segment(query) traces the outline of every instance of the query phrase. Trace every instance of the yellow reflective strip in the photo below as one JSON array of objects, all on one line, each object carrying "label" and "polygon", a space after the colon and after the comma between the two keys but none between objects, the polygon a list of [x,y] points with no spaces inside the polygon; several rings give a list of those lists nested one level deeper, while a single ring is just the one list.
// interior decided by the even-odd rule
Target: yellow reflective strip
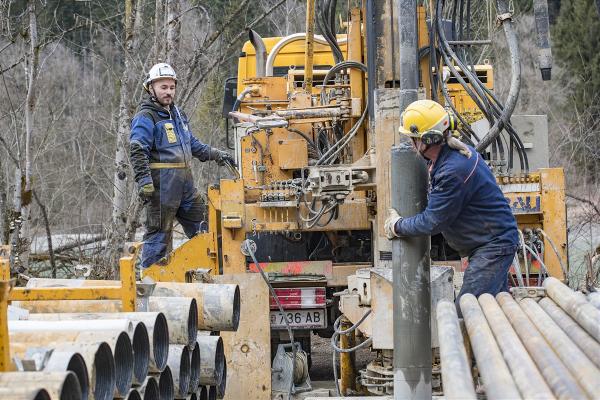
[{"label": "yellow reflective strip", "polygon": [[185,168],[187,167],[186,163],[150,163],[149,166],[150,169],[157,169],[176,168]]}]

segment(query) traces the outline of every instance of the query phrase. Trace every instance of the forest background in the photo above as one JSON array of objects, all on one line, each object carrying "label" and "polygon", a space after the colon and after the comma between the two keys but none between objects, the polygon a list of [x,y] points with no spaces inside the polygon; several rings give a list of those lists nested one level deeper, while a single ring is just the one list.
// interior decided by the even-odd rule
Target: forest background
[{"label": "forest background", "polygon": [[[191,129],[202,142],[225,149],[224,120],[221,115],[224,80],[236,75],[238,55],[247,36],[246,28],[252,28],[265,37],[304,32],[305,0],[115,0],[97,1],[77,0],[0,0],[0,245],[10,245],[12,265],[25,279],[29,276],[74,276],[82,265],[94,265],[93,276],[112,277],[123,243],[140,237],[141,207],[137,199],[128,160],[129,123],[144,92],[141,84],[148,68],[159,60],[171,63],[178,73],[179,82],[175,102],[191,116]],[[554,65],[552,81],[542,82],[537,68],[532,0],[513,0],[523,65],[523,83],[516,114],[548,114],[551,164],[566,169],[571,263],[573,281],[582,281],[594,255],[600,252],[600,29],[600,0],[549,0]],[[497,93],[504,98],[511,72],[501,29],[492,28],[490,32],[481,29],[478,34],[494,37],[493,45],[480,48],[476,57],[489,60],[495,67]],[[214,165],[194,163],[196,184],[204,194],[207,186],[228,174]],[[337,14],[346,21],[348,9],[357,0],[338,1]],[[488,24],[483,20],[473,22],[473,27]]]}]

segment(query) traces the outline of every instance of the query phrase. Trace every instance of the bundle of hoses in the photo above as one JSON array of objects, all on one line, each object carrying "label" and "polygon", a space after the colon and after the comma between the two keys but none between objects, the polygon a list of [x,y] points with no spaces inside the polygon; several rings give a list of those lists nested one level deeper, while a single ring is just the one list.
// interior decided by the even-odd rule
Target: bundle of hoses
[{"label": "bundle of hoses", "polygon": [[[514,298],[506,292],[493,296],[485,293],[478,298],[470,294],[461,297],[460,304],[468,337],[467,343],[472,350],[487,399],[509,398],[514,399],[541,399],[564,398],[590,399],[597,398],[600,391],[600,311],[584,296],[575,292],[555,278],[547,278],[544,282],[545,296],[520,297]],[[444,397],[448,399],[476,399],[470,365],[454,303],[443,301],[437,304],[438,333],[440,338],[440,351]]]},{"label": "bundle of hoses", "polygon": [[[510,118],[515,107],[520,88],[520,62],[517,39],[511,19],[506,0],[497,0],[497,6],[499,18],[503,25],[508,44],[511,60],[511,84],[505,105],[482,83],[469,60],[469,52],[463,45],[457,53],[447,39],[444,28],[443,13],[445,1],[438,1],[435,13],[435,23],[430,40],[432,44],[429,49],[430,59],[437,74],[437,80],[432,76],[432,96],[436,100],[438,84],[447,103],[452,109],[462,124],[459,130],[463,138],[472,145],[472,138],[477,139],[476,149],[482,153],[491,144],[493,153],[499,153],[499,159],[504,160],[504,148],[502,130],[505,130],[509,137],[509,153],[508,166],[509,170],[513,168],[513,150],[516,150],[522,171],[528,172],[529,166],[523,143],[510,123]],[[442,68],[438,63],[438,52],[451,74],[463,87],[490,123],[490,131],[480,140],[453,105],[446,88],[442,81]],[[452,26],[453,32],[458,32],[458,41],[469,41],[471,30],[471,0],[453,0],[452,9]],[[457,9],[460,9],[458,23],[456,19]],[[464,29],[464,19],[466,19],[466,29]],[[433,46],[437,42],[439,47]]]}]

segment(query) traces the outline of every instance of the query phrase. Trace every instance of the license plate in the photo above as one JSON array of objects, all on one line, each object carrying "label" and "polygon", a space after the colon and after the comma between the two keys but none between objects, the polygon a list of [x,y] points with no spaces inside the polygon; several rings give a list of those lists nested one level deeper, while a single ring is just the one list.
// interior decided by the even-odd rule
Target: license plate
[{"label": "license plate", "polygon": [[285,319],[287,318],[289,325],[293,328],[325,328],[327,325],[325,309],[309,309],[305,310],[293,310],[285,311],[283,314],[278,311],[270,311],[270,318],[271,328],[281,329],[285,329],[286,327]]}]

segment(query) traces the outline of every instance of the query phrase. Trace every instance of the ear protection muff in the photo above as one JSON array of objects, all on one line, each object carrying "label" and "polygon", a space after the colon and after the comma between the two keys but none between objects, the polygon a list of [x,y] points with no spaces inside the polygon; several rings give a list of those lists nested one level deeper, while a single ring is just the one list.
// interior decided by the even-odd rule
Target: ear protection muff
[{"label": "ear protection muff", "polygon": [[427,146],[439,144],[443,142],[443,134],[441,131],[437,130],[430,130],[428,131],[423,133],[420,138],[423,144],[427,145]]}]

